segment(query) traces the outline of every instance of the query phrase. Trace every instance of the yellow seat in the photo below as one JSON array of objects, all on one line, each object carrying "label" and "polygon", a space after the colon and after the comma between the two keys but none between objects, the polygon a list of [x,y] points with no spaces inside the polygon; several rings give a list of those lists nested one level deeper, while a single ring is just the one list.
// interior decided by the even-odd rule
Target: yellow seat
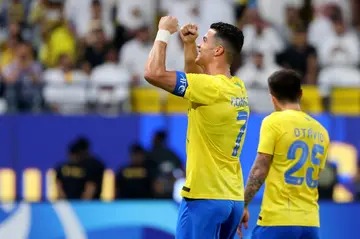
[{"label": "yellow seat", "polygon": [[38,202],[41,200],[41,196],[42,192],[41,193],[42,185],[42,176],[40,170],[33,168],[28,168],[30,169],[26,169],[23,173],[23,186],[24,184],[23,192],[23,196],[26,201],[33,202]]},{"label": "yellow seat", "polygon": [[4,202],[13,201],[16,199],[16,176],[15,172],[11,169],[3,168],[5,169],[0,169],[0,201]]},{"label": "yellow seat", "polygon": [[167,113],[187,113],[188,109],[188,101],[185,99],[181,97],[176,96],[171,94],[168,94],[167,103],[166,101],[165,109]]},{"label": "yellow seat", "polygon": [[113,171],[109,169],[107,169],[106,171],[105,169],[103,180],[103,186],[101,194],[101,199],[105,201],[111,201],[114,199],[115,195],[115,175]]},{"label": "yellow seat", "polygon": [[154,89],[144,88],[137,88],[132,91],[132,111],[136,113],[159,113],[161,110],[160,94],[158,90]]},{"label": "yellow seat", "polygon": [[323,107],[321,97],[319,93],[318,88],[315,86],[310,86],[304,85],[303,87],[302,85],[303,93],[303,94],[301,102],[301,107],[305,112],[312,113],[320,113],[323,111]]},{"label": "yellow seat", "polygon": [[360,113],[360,88],[336,88],[332,91],[331,98],[331,102],[330,109],[331,113],[343,115],[359,115]]}]

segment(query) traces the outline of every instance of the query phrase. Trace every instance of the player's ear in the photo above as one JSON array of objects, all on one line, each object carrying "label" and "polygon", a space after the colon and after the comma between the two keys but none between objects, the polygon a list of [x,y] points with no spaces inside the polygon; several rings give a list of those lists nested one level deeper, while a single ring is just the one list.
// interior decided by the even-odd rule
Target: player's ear
[{"label": "player's ear", "polygon": [[224,54],[225,52],[225,50],[223,46],[217,46],[215,49],[214,57],[215,56],[220,56]]},{"label": "player's ear", "polygon": [[274,96],[270,94],[272,102],[274,105],[277,105],[277,100]]}]

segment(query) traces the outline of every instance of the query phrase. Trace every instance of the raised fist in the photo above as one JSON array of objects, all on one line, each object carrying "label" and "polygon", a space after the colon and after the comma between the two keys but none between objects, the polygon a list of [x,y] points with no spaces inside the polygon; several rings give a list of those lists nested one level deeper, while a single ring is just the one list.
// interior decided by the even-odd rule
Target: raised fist
[{"label": "raised fist", "polygon": [[161,18],[158,26],[159,30],[166,30],[170,32],[172,34],[178,31],[178,19],[176,17],[170,16],[165,16]]},{"label": "raised fist", "polygon": [[181,38],[184,43],[191,43],[195,42],[199,34],[197,25],[193,24],[188,24],[186,25],[185,25],[181,28],[180,33]]}]

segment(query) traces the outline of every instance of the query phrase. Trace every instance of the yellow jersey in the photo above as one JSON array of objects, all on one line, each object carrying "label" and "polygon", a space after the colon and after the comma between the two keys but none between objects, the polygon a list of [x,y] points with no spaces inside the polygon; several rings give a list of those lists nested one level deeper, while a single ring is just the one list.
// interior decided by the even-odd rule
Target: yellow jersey
[{"label": "yellow jersey", "polygon": [[261,226],[320,226],[319,217],[318,194],[317,188],[320,169],[324,168],[330,140],[326,129],[317,121],[302,111],[288,110],[279,112],[275,112],[268,116],[263,120],[260,132],[260,136],[258,152],[273,155],[273,161],[265,183],[265,189],[259,218],[257,223]]},{"label": "yellow jersey", "polygon": [[239,158],[246,133],[246,129],[249,112],[248,100],[245,85],[240,79],[233,77],[230,79],[223,75],[190,74],[186,74],[182,72],[177,72],[177,83],[174,92],[175,95],[181,96],[189,100],[187,137],[186,150],[187,154],[186,169],[186,182],[180,194],[185,198],[202,199],[213,199],[244,200],[244,188],[242,171]]}]

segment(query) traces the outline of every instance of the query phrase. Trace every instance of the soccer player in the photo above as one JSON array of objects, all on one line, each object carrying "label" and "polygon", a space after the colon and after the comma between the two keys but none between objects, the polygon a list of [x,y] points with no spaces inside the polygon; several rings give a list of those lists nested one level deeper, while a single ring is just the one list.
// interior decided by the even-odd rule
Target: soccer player
[{"label": "soccer player", "polygon": [[244,190],[242,173],[239,158],[244,140],[249,110],[246,90],[243,82],[230,74],[230,66],[234,58],[241,50],[244,39],[242,32],[234,26],[224,23],[216,23],[212,25],[198,47],[199,52],[197,56],[195,40],[198,34],[195,26],[186,26],[181,33],[185,45],[186,71],[191,72],[196,72],[201,74],[186,73],[178,71],[166,71],[165,66],[166,48],[170,35],[178,30],[178,22],[176,18],[167,16],[160,20],[158,33],[145,68],[145,79],[152,84],[176,95],[188,99],[189,103],[188,116],[187,145],[186,181],[181,193],[183,197],[180,208],[176,234],[176,239],[232,239],[236,233],[236,228],[240,221],[243,211]]},{"label": "soccer player", "polygon": [[269,89],[276,112],[272,113],[263,120],[261,128],[257,157],[251,170],[245,190],[245,205],[244,214],[238,229],[238,232],[242,238],[242,223],[247,229],[249,216],[247,207],[265,181],[265,188],[260,215],[257,222],[258,226],[254,229],[251,239],[315,239],[319,238],[319,219],[318,192],[317,188],[320,171],[324,168],[329,144],[329,138],[327,130],[317,121],[305,113],[301,111],[299,103],[302,95],[300,75],[290,70],[280,70],[271,75],[268,80]]}]

